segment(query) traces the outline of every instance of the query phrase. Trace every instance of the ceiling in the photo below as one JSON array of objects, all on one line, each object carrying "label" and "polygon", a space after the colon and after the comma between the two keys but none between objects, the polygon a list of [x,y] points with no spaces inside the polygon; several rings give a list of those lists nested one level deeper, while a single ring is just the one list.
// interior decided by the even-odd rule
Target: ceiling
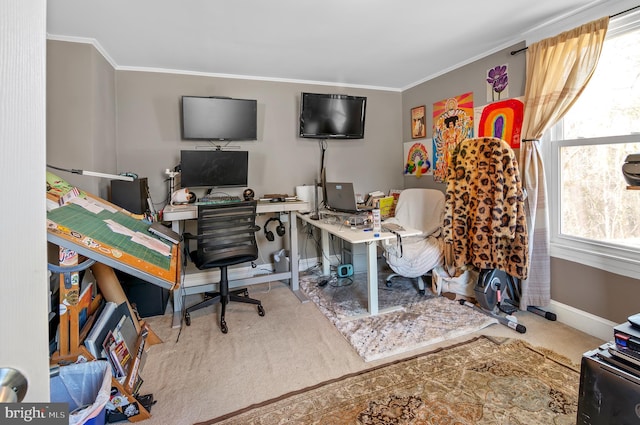
[{"label": "ceiling", "polygon": [[200,74],[403,90],[486,55],[524,40],[526,33],[598,3],[603,0],[516,0],[499,2],[460,0],[454,3],[422,0],[111,0],[48,0],[47,31],[51,39],[94,42],[117,69],[165,70]]}]

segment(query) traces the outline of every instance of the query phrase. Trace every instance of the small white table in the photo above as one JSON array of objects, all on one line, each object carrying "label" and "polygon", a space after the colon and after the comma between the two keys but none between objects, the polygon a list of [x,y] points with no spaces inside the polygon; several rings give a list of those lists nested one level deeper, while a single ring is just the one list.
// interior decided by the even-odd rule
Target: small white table
[{"label": "small white table", "polygon": [[[366,249],[368,304],[367,308],[369,315],[375,315],[394,310],[393,308],[380,311],[378,304],[378,280],[377,247],[378,242],[397,238],[397,235],[387,231],[375,233],[373,231],[354,228],[346,224],[326,222],[322,217],[318,220],[313,220],[309,216],[298,213],[298,218],[312,225],[321,230],[321,245],[323,252],[330,252],[330,240],[329,233],[353,244],[366,244]],[[406,228],[402,231],[398,232],[402,237],[419,235],[422,231],[415,229]],[[328,261],[323,261],[323,275],[330,275],[330,265]]]},{"label": "small white table", "polygon": [[[259,201],[256,210],[257,214],[282,213],[287,213],[289,218],[289,227],[288,232],[290,251],[289,271],[278,273],[268,273],[250,277],[242,277],[234,278],[230,270],[230,288],[282,280],[290,280],[291,289],[301,301],[306,301],[306,297],[299,291],[298,238],[296,212],[308,210],[310,205],[305,201],[265,202]],[[214,291],[214,286],[219,280],[219,271],[213,270],[199,271],[189,263],[183,277],[180,291],[183,296]],[[181,234],[181,223],[185,220],[197,219],[198,213],[197,205],[193,204],[168,206],[163,209],[163,220],[172,222],[172,229]],[[173,316],[172,327],[180,327],[182,311],[182,297],[173,293]]]}]

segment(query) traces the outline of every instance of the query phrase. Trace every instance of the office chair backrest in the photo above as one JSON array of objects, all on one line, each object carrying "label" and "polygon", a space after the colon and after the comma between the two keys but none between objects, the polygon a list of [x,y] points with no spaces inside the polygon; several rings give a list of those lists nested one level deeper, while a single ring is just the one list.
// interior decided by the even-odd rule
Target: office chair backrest
[{"label": "office chair backrest", "polygon": [[402,191],[399,197],[395,212],[395,217],[398,222],[412,228],[420,229],[424,234],[428,235],[442,228],[445,208],[445,196],[443,192],[434,189],[416,188],[409,188]]},{"label": "office chair backrest", "polygon": [[234,202],[227,204],[210,204],[198,206],[198,235],[197,262],[199,268],[214,267],[237,264],[243,262],[253,261],[258,258],[258,250],[255,233],[259,228],[256,224],[256,211],[257,201]]}]

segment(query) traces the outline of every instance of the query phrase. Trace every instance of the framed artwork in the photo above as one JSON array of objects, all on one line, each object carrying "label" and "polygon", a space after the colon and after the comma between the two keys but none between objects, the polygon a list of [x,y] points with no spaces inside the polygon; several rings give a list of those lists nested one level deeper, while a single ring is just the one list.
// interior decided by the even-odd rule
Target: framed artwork
[{"label": "framed artwork", "polygon": [[404,162],[403,167],[405,176],[411,176],[420,177],[427,174],[432,174],[432,164],[431,160],[432,154],[429,143],[426,145],[420,142],[403,142],[404,158]]},{"label": "framed artwork", "polygon": [[439,182],[446,182],[447,170],[450,158],[457,145],[462,141],[473,136],[473,119],[474,115],[473,102],[473,91],[434,103],[433,108],[433,168],[434,181]]},{"label": "framed artwork", "polygon": [[520,144],[524,109],[523,97],[497,101],[481,107],[474,108],[474,133],[479,137],[496,137],[507,141],[512,148],[520,148]]},{"label": "framed artwork", "polygon": [[411,108],[411,133],[412,139],[417,139],[426,137],[426,109],[425,105]]},{"label": "framed artwork", "polygon": [[486,81],[487,103],[509,98],[508,75],[508,64],[501,64],[503,65],[496,66],[490,69],[486,72]]}]

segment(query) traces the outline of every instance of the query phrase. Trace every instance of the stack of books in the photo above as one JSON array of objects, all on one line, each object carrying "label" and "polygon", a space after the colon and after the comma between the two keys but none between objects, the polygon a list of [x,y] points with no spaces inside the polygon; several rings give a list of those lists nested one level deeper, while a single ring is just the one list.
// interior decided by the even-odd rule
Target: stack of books
[{"label": "stack of books", "polygon": [[623,360],[625,365],[632,365],[634,374],[640,375],[640,313],[629,317],[627,322],[614,327],[614,343],[608,346],[609,353],[616,359]]},{"label": "stack of books", "polygon": [[85,347],[94,358],[107,360],[111,366],[113,375],[120,383],[124,384],[130,374],[136,355],[136,344],[139,337],[128,306],[125,301],[119,305],[113,302],[107,302],[100,313],[84,342]]}]

